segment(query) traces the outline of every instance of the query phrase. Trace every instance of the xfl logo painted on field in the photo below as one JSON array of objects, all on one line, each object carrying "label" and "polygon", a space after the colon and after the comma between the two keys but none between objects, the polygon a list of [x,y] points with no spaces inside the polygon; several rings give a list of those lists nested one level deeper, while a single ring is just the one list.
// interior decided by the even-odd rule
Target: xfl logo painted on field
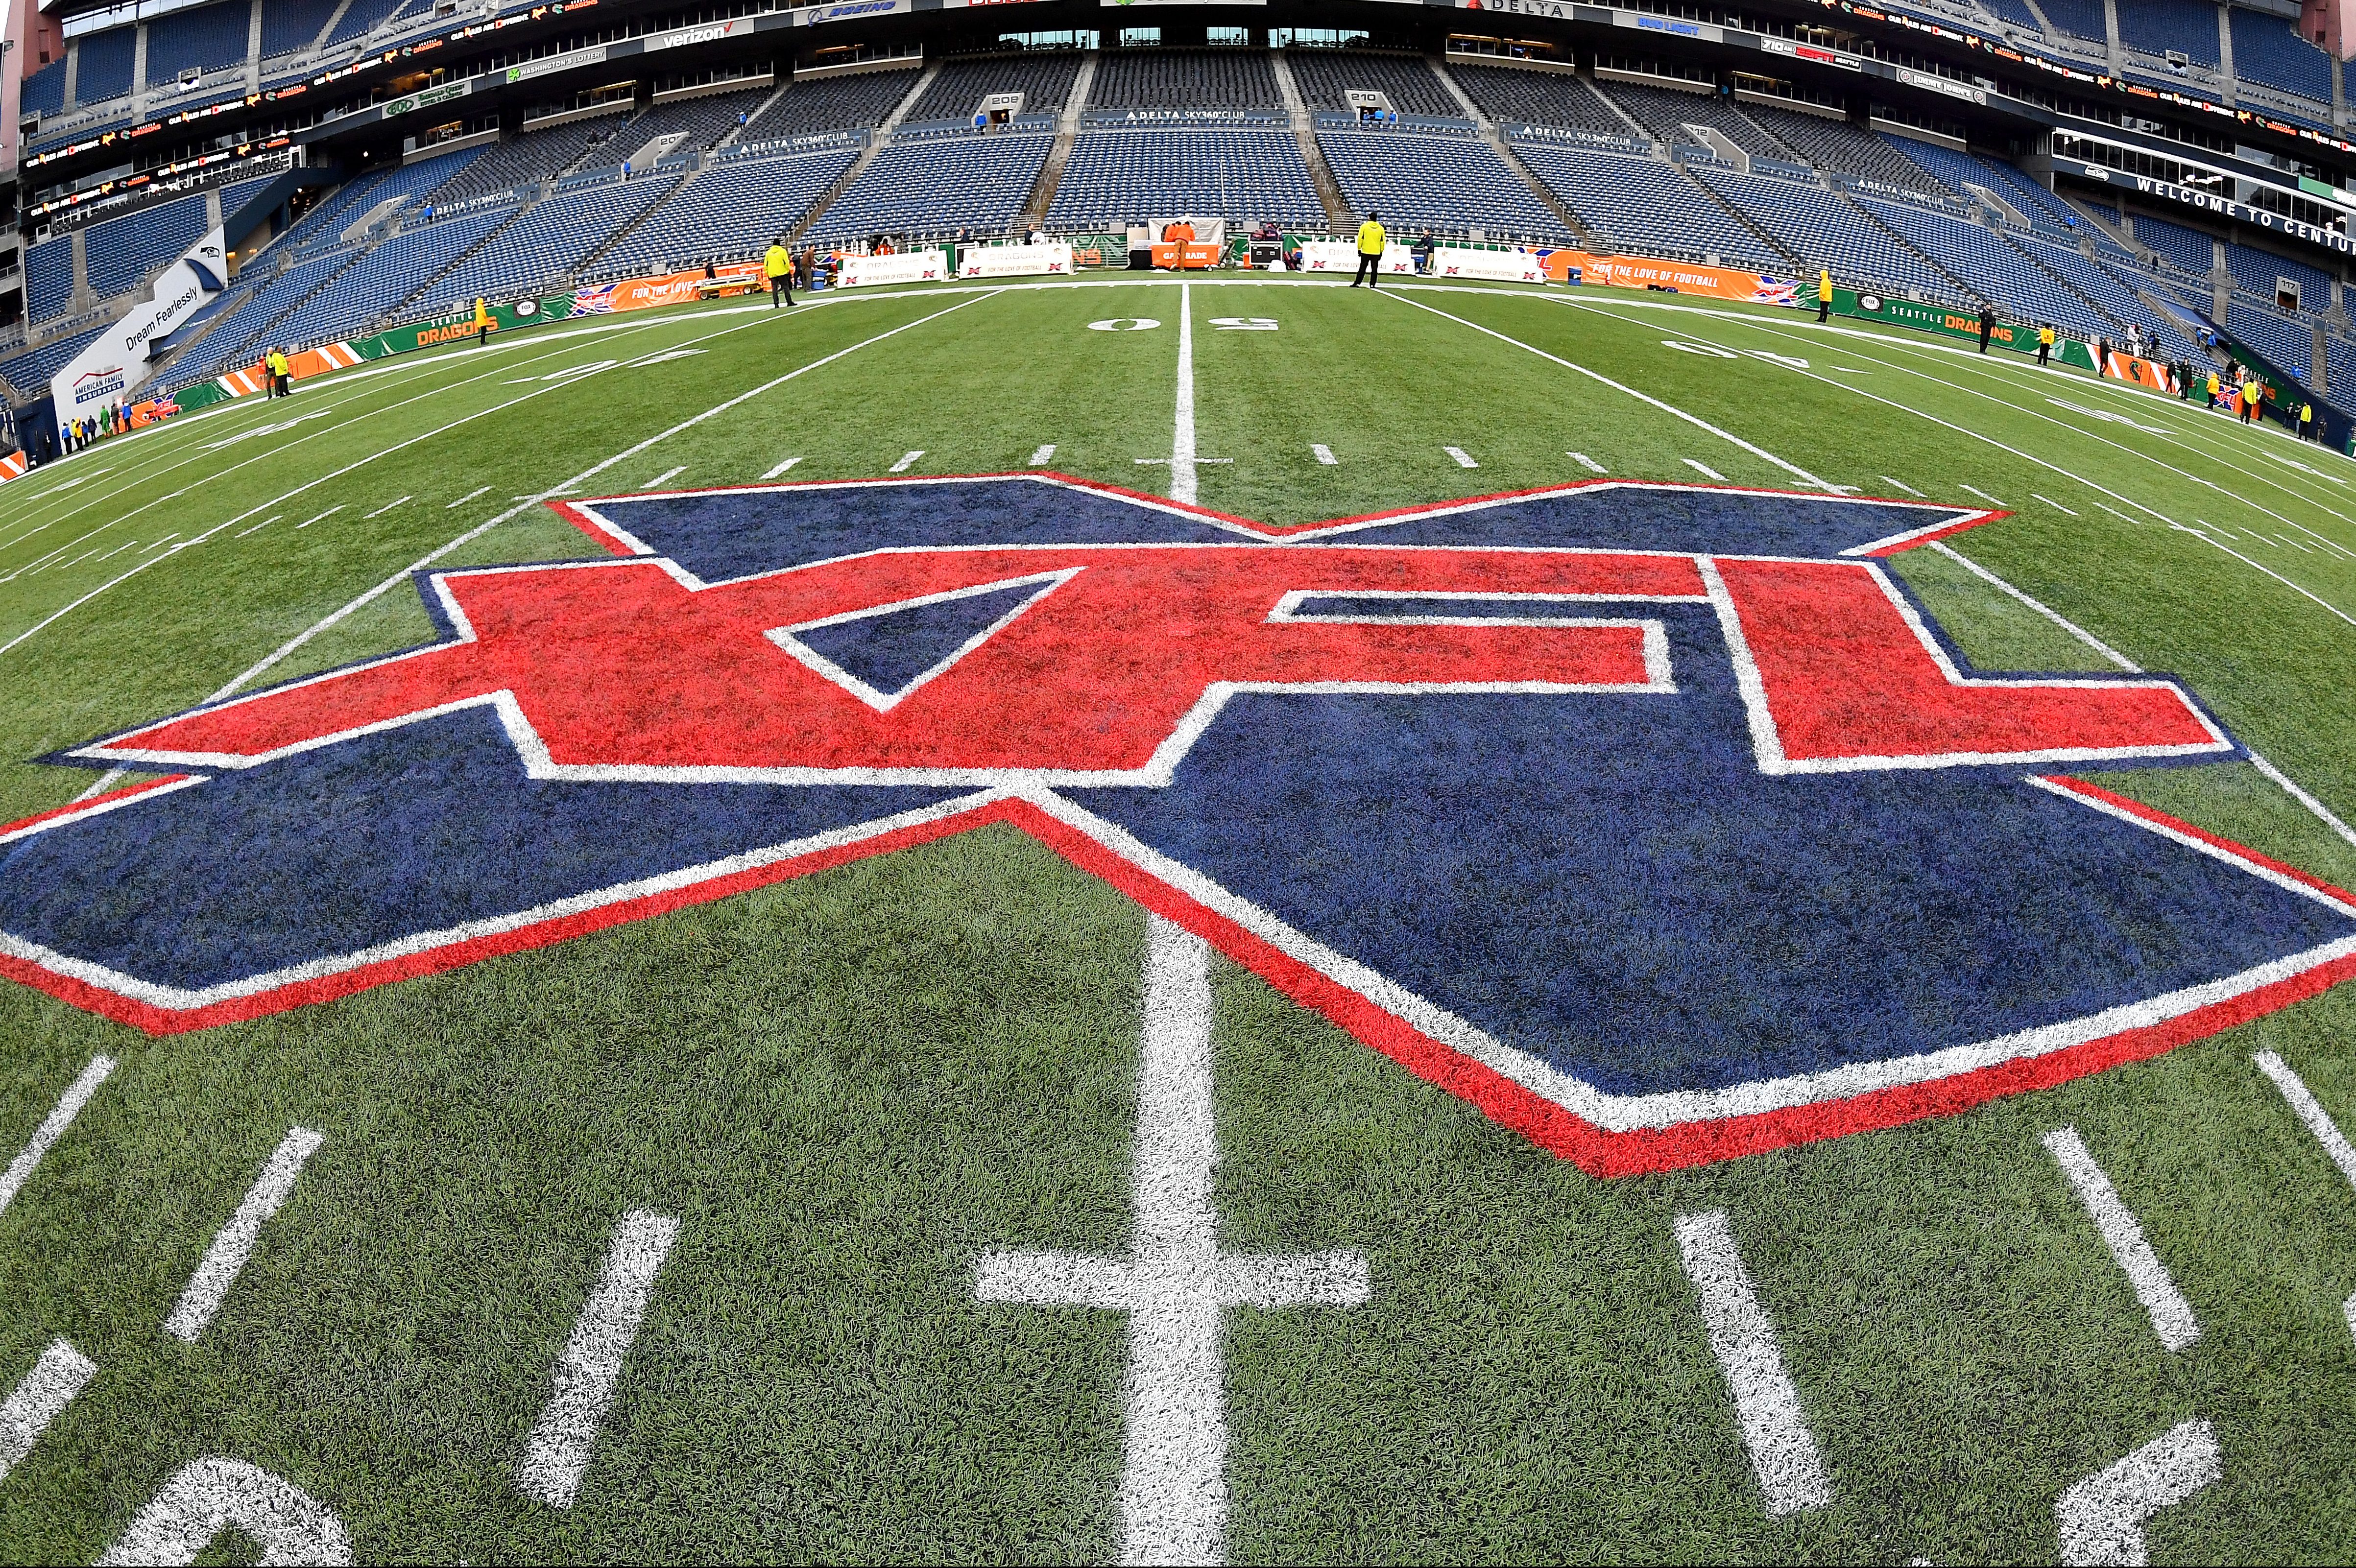
[{"label": "xfl logo painted on field", "polygon": [[784,486],[616,498],[563,507],[607,559],[422,573],[436,643],[146,725],[50,759],[162,776],[0,832],[0,972],[156,1032],[241,1019],[607,926],[993,822],[1020,827],[1487,1114],[1600,1173],[1660,1169],[1945,1112],[2160,1051],[2314,993],[2356,970],[2356,901],[2305,875],[2061,772],[2231,759],[2238,746],[2172,678],[1974,674],[1880,558],[1992,517],[1928,506],[1604,481],[1282,530],[1046,475]]}]

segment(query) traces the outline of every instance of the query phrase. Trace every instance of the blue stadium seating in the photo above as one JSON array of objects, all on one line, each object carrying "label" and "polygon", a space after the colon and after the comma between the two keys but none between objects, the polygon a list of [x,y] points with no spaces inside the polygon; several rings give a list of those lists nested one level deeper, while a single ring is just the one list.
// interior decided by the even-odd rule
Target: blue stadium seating
[{"label": "blue stadium seating", "polygon": [[71,304],[73,285],[70,235],[64,235],[28,248],[24,253],[27,320],[34,322],[47,321],[63,314]]},{"label": "blue stadium seating", "polygon": [[2035,16],[2022,0],[1978,0],[1981,9],[2026,29],[2032,35],[2041,33],[2041,27]]},{"label": "blue stadium seating", "polygon": [[250,5],[227,0],[220,4],[172,13],[147,23],[146,80],[152,85],[170,82],[186,69],[215,69],[246,59],[251,13]]},{"label": "blue stadium seating", "polygon": [[104,330],[102,325],[50,341],[0,362],[0,374],[25,397],[33,400],[48,394],[50,379]]},{"label": "blue stadium seating", "polygon": [[1320,130],[1316,139],[1337,184],[1353,211],[1379,210],[1387,226],[1398,232],[1427,228],[1455,235],[1478,226],[1494,238],[1562,240],[1569,237],[1561,219],[1539,200],[1490,145],[1473,136],[1346,130]]},{"label": "blue stadium seating", "polygon": [[[2113,271],[2069,248],[2030,236],[2014,236],[2012,241],[2070,284],[2071,288],[2118,322],[2139,326],[2168,356],[2196,351],[2169,323],[2136,297],[2133,288]],[[2109,336],[2118,336],[2118,326],[2106,327]]]},{"label": "blue stadium seating", "polygon": [[1964,304],[1965,293],[1889,229],[1837,194],[1796,180],[1740,175],[1712,165],[1696,169],[1701,179],[1777,239],[1783,249],[1805,261],[1810,272],[1828,266],[1839,280],[1883,293],[1910,293],[1953,304]]},{"label": "blue stadium seating", "polygon": [[308,48],[321,33],[337,8],[337,0],[263,0],[261,55],[265,59]]},{"label": "blue stadium seating", "polygon": [[1582,132],[1613,142],[1629,142],[1637,135],[1586,81],[1571,74],[1508,67],[1452,64],[1446,69],[1485,115],[1497,123],[1542,125]]},{"label": "blue stadium seating", "polygon": [[270,325],[356,259],[358,251],[345,250],[298,263],[284,272],[263,280],[167,368],[162,384],[175,390],[253,360]]},{"label": "blue stadium seating", "polygon": [[1312,108],[1348,112],[1347,91],[1357,90],[1383,92],[1398,113],[1446,118],[1462,117],[1462,108],[1435,77],[1428,62],[1418,57],[1299,48],[1287,52],[1287,61],[1303,101]]},{"label": "blue stadium seating", "polygon": [[[2205,279],[2209,276],[2214,261],[2211,237],[2170,221],[2139,213],[2135,219],[2135,234],[2140,242],[2185,272]],[[2266,285],[2271,292],[2271,279]]]},{"label": "blue stadium seating", "polygon": [[741,133],[738,144],[749,145],[824,132],[880,125],[916,86],[919,72],[896,69],[833,78],[798,79]]},{"label": "blue stadium seating", "polygon": [[1858,198],[1861,207],[1951,273],[1965,280],[1974,292],[2016,320],[2050,323],[2069,333],[2089,336],[2117,330],[2098,312],[1997,232],[1943,212],[1867,197]]},{"label": "blue stadium seating", "polygon": [[1077,51],[1058,51],[1027,55],[999,55],[948,60],[906,118],[908,123],[952,121],[969,122],[983,97],[991,93],[1018,91],[1024,93],[1023,113],[1058,113],[1067,101],[1083,58]]},{"label": "blue stadium seating", "polygon": [[1790,272],[1794,263],[1696,189],[1674,165],[1656,159],[1569,149],[1544,143],[1515,141],[1514,154],[1597,236],[1599,241],[1640,253],[1697,261],[1714,253],[1732,263],[1779,274]]},{"label": "blue stadium seating", "polygon": [[760,254],[770,241],[799,226],[817,199],[841,178],[858,155],[856,147],[843,146],[820,152],[778,157],[724,159],[703,171],[656,208],[612,250],[595,260],[589,275],[600,278],[624,277],[715,261],[741,261]]},{"label": "blue stadium seating", "polygon": [[25,79],[21,86],[20,112],[50,115],[61,112],[63,105],[65,62],[60,58]]},{"label": "blue stadium seating", "polygon": [[77,69],[75,95],[77,105],[94,103],[126,95],[132,91],[135,47],[135,28],[124,27],[86,36],[74,44],[80,57]]},{"label": "blue stadium seating", "polygon": [[1023,208],[1054,140],[1046,134],[968,133],[886,147],[819,219],[812,237],[823,240],[852,240],[879,232],[899,235],[948,235],[969,229],[978,234],[1003,233]]},{"label": "blue stadium seating", "polygon": [[351,4],[324,43],[332,46],[362,37],[379,23],[387,19],[400,7],[402,0],[351,0]]},{"label": "blue stadium seating", "polygon": [[1679,144],[1697,144],[1699,139],[1683,128],[1688,122],[1716,129],[1751,155],[1787,161],[1791,155],[1731,101],[1706,92],[1694,92],[1616,81],[1599,89],[1654,131],[1660,139]]},{"label": "blue stadium seating", "polygon": [[273,341],[300,347],[338,339],[366,328],[417,290],[422,280],[433,277],[513,215],[513,208],[499,207],[471,212],[402,233],[368,250],[269,330]]},{"label": "blue stadium seating", "polygon": [[1851,175],[1858,179],[1906,191],[1939,195],[1944,190],[1937,180],[1900,153],[1884,138],[1841,121],[1759,103],[1746,103],[1743,110],[1778,139],[1816,165]]},{"label": "blue stadium seating", "polygon": [[2043,6],[2046,16],[2057,28],[2098,44],[2106,44],[2107,28],[2103,0],[2047,0]]},{"label": "blue stadium seating", "polygon": [[2229,302],[2225,329],[2273,362],[2277,368],[2308,383],[2312,381],[2313,334],[2309,324],[2236,299]]},{"label": "blue stadium seating", "polygon": [[200,195],[162,204],[91,227],[85,241],[87,280],[93,293],[103,299],[139,285],[149,273],[177,258],[206,232],[207,202]]},{"label": "blue stadium seating", "polygon": [[431,195],[436,205],[453,205],[477,197],[522,189],[551,178],[592,153],[591,148],[604,146],[605,155],[596,161],[616,165],[643,142],[624,137],[625,116],[606,115],[521,133],[510,139],[478,149],[475,159],[453,172]]},{"label": "blue stadium seating", "polygon": [[1144,221],[1186,215],[1322,227],[1327,219],[1294,135],[1288,130],[1187,127],[1083,132],[1076,137],[1048,215],[1050,229]]},{"label": "blue stadium seating", "polygon": [[2217,6],[2212,0],[2129,0],[2117,7],[2122,42],[2160,56],[2173,49],[2189,57],[2191,60],[2215,69],[2221,62]]},{"label": "blue stadium seating", "polygon": [[570,274],[584,258],[674,188],[678,179],[666,174],[557,194],[541,202],[498,232],[419,296],[412,306],[418,315],[483,296],[498,300],[534,292]]},{"label": "blue stadium seating", "polygon": [[2286,18],[2234,8],[2229,13],[2237,76],[2241,80],[2259,82],[2328,105],[2331,100],[2330,57],[2301,37]]},{"label": "blue stadium seating", "polygon": [[1090,106],[1107,108],[1234,109],[1279,108],[1283,101],[1268,52],[1244,49],[1153,49],[1111,51],[1101,57],[1090,95]]},{"label": "blue stadium seating", "polygon": [[2226,247],[2227,267],[2243,287],[2270,302],[2276,298],[2277,278],[2288,278],[2298,283],[2301,306],[2308,312],[2319,312],[2328,307],[2330,295],[2330,277],[2324,270],[2301,261],[2254,250],[2229,241]]}]

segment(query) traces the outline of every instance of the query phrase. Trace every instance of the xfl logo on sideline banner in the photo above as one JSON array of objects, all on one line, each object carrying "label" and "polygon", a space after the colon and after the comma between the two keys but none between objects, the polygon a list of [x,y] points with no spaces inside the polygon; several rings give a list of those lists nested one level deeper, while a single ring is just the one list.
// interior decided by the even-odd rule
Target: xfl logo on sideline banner
[{"label": "xfl logo on sideline banner", "polygon": [[2181,684],[2166,677],[1976,674],[1880,559],[1995,516],[1932,506],[1602,480],[1284,530],[1070,479],[1037,475],[775,486],[620,497],[562,506],[605,558],[421,573],[437,642],[145,725],[48,759],[153,773],[151,781],[0,831],[0,973],[159,1033],[248,1018],[626,922],[990,823],[1011,823],[1228,954],[1376,1049],[1595,1173],[1655,1170],[1937,1115],[2161,1051],[2315,993],[2356,971],[2356,900],[2309,877],[2068,773],[2231,759],[2240,748]]}]

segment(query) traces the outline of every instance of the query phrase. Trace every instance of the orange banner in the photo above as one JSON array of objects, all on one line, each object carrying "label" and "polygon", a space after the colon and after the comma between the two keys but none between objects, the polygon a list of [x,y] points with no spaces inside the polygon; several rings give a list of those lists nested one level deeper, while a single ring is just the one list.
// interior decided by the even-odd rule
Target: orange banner
[{"label": "orange banner", "polygon": [[714,268],[714,278],[707,279],[701,268],[652,277],[629,279],[612,285],[608,308],[615,313],[665,306],[766,287],[762,264],[754,261]]},{"label": "orange banner", "polygon": [[2104,372],[2106,376],[2136,383],[2158,391],[2173,394],[2177,389],[2170,380],[2166,368],[2158,363],[2114,351],[2109,356]]},{"label": "orange banner", "polygon": [[1221,257],[1222,248],[1216,244],[1196,243],[1155,243],[1151,248],[1153,264],[1156,269],[1205,269],[1216,265]]},{"label": "orange banner", "polygon": [[1796,303],[1796,282],[1730,268],[1631,256],[1598,256],[1574,250],[1555,250],[1544,257],[1548,277],[1567,282],[1571,270],[1578,269],[1583,283],[1633,289],[1658,289],[1717,298],[1787,305]]}]

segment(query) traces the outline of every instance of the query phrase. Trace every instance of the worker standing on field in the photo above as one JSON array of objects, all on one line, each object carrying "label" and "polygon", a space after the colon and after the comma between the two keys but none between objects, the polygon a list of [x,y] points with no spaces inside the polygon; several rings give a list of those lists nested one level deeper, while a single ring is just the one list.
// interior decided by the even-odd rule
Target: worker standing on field
[{"label": "worker standing on field", "polygon": [[478,347],[487,345],[487,334],[493,324],[487,309],[487,301],[479,295],[475,303],[474,326],[477,332]]},{"label": "worker standing on field", "polygon": [[2038,337],[2038,363],[2040,367],[2049,366],[2051,355],[2056,342],[2056,332],[2050,324],[2040,326]]},{"label": "worker standing on field", "polygon": [[1821,269],[1817,290],[1819,311],[1818,323],[1822,325],[1827,322],[1834,299],[1834,286],[1829,269]]},{"label": "worker standing on field", "polygon": [[2208,375],[2206,381],[2206,406],[2212,411],[2216,408],[2222,388],[2220,375],[2213,368]]},{"label": "worker standing on field", "polygon": [[1356,239],[1358,267],[1351,287],[1355,288],[1363,280],[1372,288],[1378,288],[1379,266],[1384,253],[1386,236],[1376,212],[1369,210],[1366,220],[1358,229]]},{"label": "worker standing on field", "polygon": [[765,256],[764,270],[771,289],[773,308],[776,308],[781,297],[784,306],[790,307],[795,304],[792,297],[792,260],[780,235],[769,248]]},{"label": "worker standing on field", "polygon": [[1996,322],[1996,317],[1992,308],[1984,303],[1978,319],[1978,352],[1983,355],[1987,354]]}]

